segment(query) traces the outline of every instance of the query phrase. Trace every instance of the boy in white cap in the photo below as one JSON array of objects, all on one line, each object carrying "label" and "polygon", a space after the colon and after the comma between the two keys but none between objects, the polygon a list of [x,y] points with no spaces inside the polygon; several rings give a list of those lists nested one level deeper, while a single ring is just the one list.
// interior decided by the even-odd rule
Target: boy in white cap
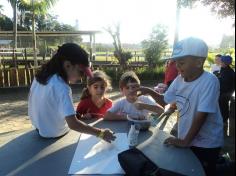
[{"label": "boy in white cap", "polygon": [[190,147],[193,152],[194,152],[201,162],[208,176],[216,175],[216,163],[221,147],[223,144],[223,123],[219,108],[218,101],[220,90],[219,82],[216,76],[208,72],[204,71],[203,66],[205,60],[208,54],[208,48],[205,42],[200,39],[191,37],[180,41],[174,46],[173,52],[171,58],[176,61],[176,65],[180,74],[173,82],[165,93],[164,96],[157,93],[151,89],[146,87],[139,88],[139,91],[143,94],[150,94],[159,104],[164,105],[176,102],[179,113],[178,130],[178,138],[172,137],[165,140],[165,144],[180,147]]}]

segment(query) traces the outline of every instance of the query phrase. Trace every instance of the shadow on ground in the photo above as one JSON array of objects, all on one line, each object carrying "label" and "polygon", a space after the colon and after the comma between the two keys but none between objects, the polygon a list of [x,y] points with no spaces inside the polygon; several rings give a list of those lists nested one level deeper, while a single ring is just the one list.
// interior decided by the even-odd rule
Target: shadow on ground
[{"label": "shadow on ground", "polygon": [[79,135],[73,139],[68,136],[67,135],[61,138],[57,139],[44,139],[40,137],[34,129],[33,131],[29,131],[23,134],[2,146],[0,149],[0,156],[1,160],[0,169],[0,175],[9,175],[7,176],[16,175],[32,175],[37,176],[46,175],[44,176],[51,175],[56,175],[61,176],[67,175],[77,144],[78,138]]}]

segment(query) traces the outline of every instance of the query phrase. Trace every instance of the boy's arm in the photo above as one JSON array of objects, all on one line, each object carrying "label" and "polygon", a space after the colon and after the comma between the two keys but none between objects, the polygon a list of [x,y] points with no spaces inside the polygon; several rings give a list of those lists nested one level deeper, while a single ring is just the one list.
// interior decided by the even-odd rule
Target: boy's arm
[{"label": "boy's arm", "polygon": [[152,89],[147,87],[141,87],[137,90],[140,96],[141,95],[147,95],[147,94],[151,96],[155,101],[163,107],[167,104],[165,103],[164,99],[164,96],[158,93]]},{"label": "boy's arm", "polygon": [[193,121],[189,131],[188,132],[184,140],[188,146],[191,143],[198,133],[205,122],[207,117],[208,113],[202,112],[197,112],[196,117]]},{"label": "boy's arm", "polygon": [[127,119],[126,115],[121,115],[111,112],[107,111],[103,119],[106,120],[111,120],[116,121],[123,120],[127,120]]},{"label": "boy's arm", "polygon": [[138,102],[134,104],[136,108],[140,110],[144,109],[150,111],[155,112],[159,115],[163,113],[164,112],[164,108],[157,104],[158,105],[152,105],[144,103],[140,103]]},{"label": "boy's arm", "polygon": [[206,120],[208,113],[202,112],[197,112],[196,116],[193,121],[191,126],[186,136],[183,140],[181,139],[176,138],[172,137],[165,140],[164,143],[168,145],[174,145],[180,147],[188,147],[193,140],[196,136],[200,130],[202,126]]}]

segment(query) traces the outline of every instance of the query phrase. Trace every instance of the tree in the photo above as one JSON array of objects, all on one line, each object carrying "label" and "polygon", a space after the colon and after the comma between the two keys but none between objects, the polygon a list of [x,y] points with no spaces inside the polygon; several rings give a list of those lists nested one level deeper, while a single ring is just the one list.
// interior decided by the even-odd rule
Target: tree
[{"label": "tree", "polygon": [[54,5],[57,0],[21,0],[21,2],[18,6],[21,11],[30,11],[32,16],[32,34],[33,42],[34,60],[34,66],[37,67],[38,65],[37,59],[36,42],[35,24],[35,20],[37,15],[40,14],[46,14],[47,10]]},{"label": "tree", "polygon": [[235,18],[235,0],[201,0],[201,4],[202,3],[205,5],[211,6],[212,11],[216,13],[219,16],[223,18],[227,17],[231,17]]},{"label": "tree", "polygon": [[180,14],[181,8],[192,8],[195,3],[197,2],[201,2],[203,5],[207,6],[211,6],[212,11],[216,13],[219,17],[224,18],[229,16],[233,18],[235,18],[235,0],[177,0],[176,3],[176,25],[174,41],[174,46],[177,41],[178,41],[179,35],[179,28]]},{"label": "tree", "polygon": [[[17,5],[19,4],[19,0],[8,0],[8,3],[9,1],[13,9],[13,15],[14,23],[13,27],[14,37],[14,47],[13,47],[14,49],[17,48]],[[13,56],[14,58],[16,57],[14,56]]]},{"label": "tree", "polygon": [[189,7],[187,8],[192,8],[193,3],[197,1],[198,0],[177,0],[176,3],[176,18],[175,33],[174,38],[174,42],[173,46],[174,45],[178,42],[179,38],[179,32],[180,16],[181,8],[185,7],[183,8]]},{"label": "tree", "polygon": [[[1,15],[0,18],[0,30],[7,31],[8,31],[12,30],[13,26],[13,24],[12,20],[8,17],[4,15]],[[19,25],[17,25],[18,30],[24,31],[23,30],[25,31],[27,29]]]},{"label": "tree", "polygon": [[120,26],[118,23],[116,26],[115,24],[115,28],[116,29],[112,30],[111,27],[105,28],[106,31],[112,36],[113,40],[113,44],[115,48],[114,55],[118,60],[120,65],[121,65],[124,71],[127,67],[127,63],[130,58],[132,58],[132,56],[131,52],[127,51],[124,51],[121,45],[120,34]]},{"label": "tree", "polygon": [[220,48],[224,49],[235,48],[235,35],[230,36],[224,35],[223,34],[222,40],[220,44]]},{"label": "tree", "polygon": [[0,4],[0,16],[2,13],[3,9],[3,5]]},{"label": "tree", "polygon": [[165,26],[158,24],[158,25],[154,27],[151,34],[149,39],[143,41],[142,43],[143,51],[144,49],[145,58],[147,61],[150,67],[154,68],[155,67],[156,67],[165,50],[168,48],[167,30],[166,26]]}]

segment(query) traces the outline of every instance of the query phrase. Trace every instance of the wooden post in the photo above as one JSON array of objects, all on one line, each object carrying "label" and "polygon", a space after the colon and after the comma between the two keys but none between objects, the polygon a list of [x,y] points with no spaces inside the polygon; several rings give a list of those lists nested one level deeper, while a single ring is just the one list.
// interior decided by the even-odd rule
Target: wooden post
[{"label": "wooden post", "polygon": [[9,71],[9,67],[8,69],[4,69],[4,87],[10,87],[10,80]]},{"label": "wooden post", "polygon": [[108,60],[108,51],[106,51],[106,63]]},{"label": "wooden post", "polygon": [[93,61],[97,60],[96,59],[96,52],[95,39],[95,33],[94,35],[93,33],[92,38],[93,36],[92,47]]},{"label": "wooden post", "polygon": [[29,86],[31,83],[31,77],[30,70],[27,66],[26,69],[26,84]]},{"label": "wooden post", "polygon": [[92,49],[92,34],[88,35],[90,36],[90,44],[89,48],[90,60],[89,60],[91,63],[92,59],[93,52]]},{"label": "wooden post", "polygon": [[26,69],[24,68],[18,68],[18,74],[19,82],[19,86],[23,86],[27,85],[26,82]]},{"label": "wooden post", "polygon": [[11,88],[13,86],[19,86],[18,73],[17,68],[9,68],[9,72],[10,84]]},{"label": "wooden post", "polygon": [[3,71],[0,67],[0,87],[4,87],[4,78]]}]

